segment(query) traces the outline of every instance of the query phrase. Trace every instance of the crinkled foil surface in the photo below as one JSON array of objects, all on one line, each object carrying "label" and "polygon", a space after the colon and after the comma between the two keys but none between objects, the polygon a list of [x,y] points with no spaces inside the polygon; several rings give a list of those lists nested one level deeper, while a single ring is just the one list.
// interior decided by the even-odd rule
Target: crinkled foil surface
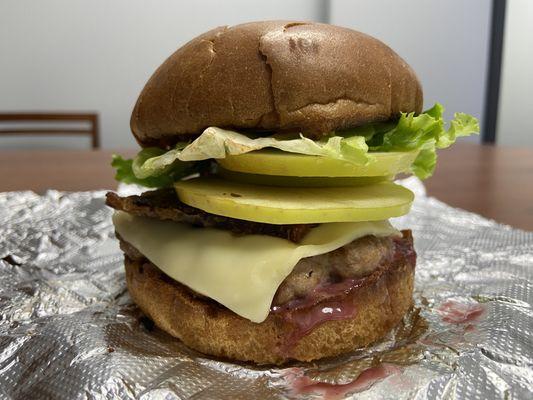
[{"label": "crinkled foil surface", "polygon": [[501,225],[476,215],[452,208],[434,199],[425,197],[420,183],[412,179],[404,182],[418,193],[418,197],[410,214],[396,221],[397,226],[413,229],[418,259],[416,278],[415,308],[386,340],[374,346],[343,357],[306,365],[295,364],[285,368],[258,367],[211,359],[190,350],[146,321],[129,298],[125,286],[122,255],[114,238],[110,209],[103,204],[104,191],[65,194],[50,190],[43,197],[30,192],[0,193],[0,399],[280,399],[284,398],[451,399],[533,398],[532,339],[532,320],[533,234]]}]

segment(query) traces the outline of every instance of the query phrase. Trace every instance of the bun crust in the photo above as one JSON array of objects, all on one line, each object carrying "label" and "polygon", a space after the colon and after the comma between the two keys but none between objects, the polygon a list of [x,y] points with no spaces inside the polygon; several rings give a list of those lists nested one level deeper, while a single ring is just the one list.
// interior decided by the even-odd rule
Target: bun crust
[{"label": "bun crust", "polygon": [[318,23],[279,21],[268,21],[243,24],[232,27],[219,27],[201,35],[181,47],[160,66],[149,80],[140,95],[131,116],[131,130],[142,146],[156,145],[163,146],[199,134],[209,126],[243,129],[268,130],[298,130],[310,137],[314,137],[370,122],[387,120],[398,116],[399,112],[420,112],[422,108],[422,88],[413,70],[394,51],[377,39],[350,29]]},{"label": "bun crust", "polygon": [[412,305],[412,297],[414,278],[414,266],[406,264],[379,270],[370,275],[365,284],[345,296],[355,305],[357,311],[354,318],[324,322],[298,341],[289,354],[278,350],[292,330],[292,326],[279,315],[271,313],[264,322],[257,324],[243,318],[208,299],[197,297],[185,287],[169,278],[147,261],[134,261],[126,257],[125,264],[128,289],[131,296],[144,313],[153,320],[158,327],[181,340],[189,347],[206,354],[242,361],[252,361],[258,364],[281,364],[291,360],[308,361],[342,354],[365,346],[383,337],[398,324]]}]

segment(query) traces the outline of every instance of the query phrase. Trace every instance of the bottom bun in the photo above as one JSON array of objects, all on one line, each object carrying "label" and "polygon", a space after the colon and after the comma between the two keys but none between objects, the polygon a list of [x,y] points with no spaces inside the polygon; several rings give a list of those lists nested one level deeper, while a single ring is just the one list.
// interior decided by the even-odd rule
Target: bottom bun
[{"label": "bottom bun", "polygon": [[126,257],[125,265],[128,289],[131,296],[144,313],[153,320],[158,327],[181,340],[187,346],[205,354],[242,361],[250,361],[260,364],[281,364],[291,360],[308,361],[343,354],[368,345],[383,337],[400,322],[412,305],[412,297],[414,277],[414,266],[406,263],[381,269],[363,280],[363,284],[344,296],[343,302],[348,301],[355,307],[355,315],[347,319],[327,321],[317,326],[288,349],[286,345],[294,330],[294,325],[279,314],[271,312],[264,322],[257,324],[241,317],[215,302],[204,297],[199,297],[187,288],[165,275],[156,267],[147,261],[134,261]]}]

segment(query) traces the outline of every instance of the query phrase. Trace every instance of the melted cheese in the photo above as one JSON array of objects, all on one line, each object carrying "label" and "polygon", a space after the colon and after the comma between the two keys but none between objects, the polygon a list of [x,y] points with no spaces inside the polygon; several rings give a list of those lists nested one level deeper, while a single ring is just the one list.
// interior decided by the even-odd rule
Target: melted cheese
[{"label": "melted cheese", "polygon": [[124,240],[132,245],[167,275],[197,292],[213,299],[239,315],[257,323],[264,321],[268,315],[273,298],[282,281],[287,277],[300,259],[330,252],[366,235],[387,236],[399,233],[388,221],[337,223],[322,224],[310,231],[301,242],[297,244],[284,239],[260,235],[237,236],[223,230],[193,227],[187,224],[133,216],[119,211],[114,214],[113,219],[116,230]]}]

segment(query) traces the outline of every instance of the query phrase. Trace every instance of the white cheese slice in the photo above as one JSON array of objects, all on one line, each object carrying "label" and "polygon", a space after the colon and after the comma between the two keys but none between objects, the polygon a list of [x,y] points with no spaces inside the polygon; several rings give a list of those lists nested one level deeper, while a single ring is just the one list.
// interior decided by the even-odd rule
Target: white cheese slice
[{"label": "white cheese slice", "polygon": [[274,295],[282,282],[290,273],[300,259],[329,252],[345,245],[356,239],[367,235],[384,236],[400,234],[388,221],[336,223],[322,224],[310,231],[299,244],[284,239],[261,235],[251,235],[237,236],[223,230],[194,227],[188,224],[133,216],[124,212],[116,211],[113,220],[116,230],[123,239],[132,245],[167,275],[197,292],[213,299],[239,315],[257,323],[264,321],[268,315]]}]

